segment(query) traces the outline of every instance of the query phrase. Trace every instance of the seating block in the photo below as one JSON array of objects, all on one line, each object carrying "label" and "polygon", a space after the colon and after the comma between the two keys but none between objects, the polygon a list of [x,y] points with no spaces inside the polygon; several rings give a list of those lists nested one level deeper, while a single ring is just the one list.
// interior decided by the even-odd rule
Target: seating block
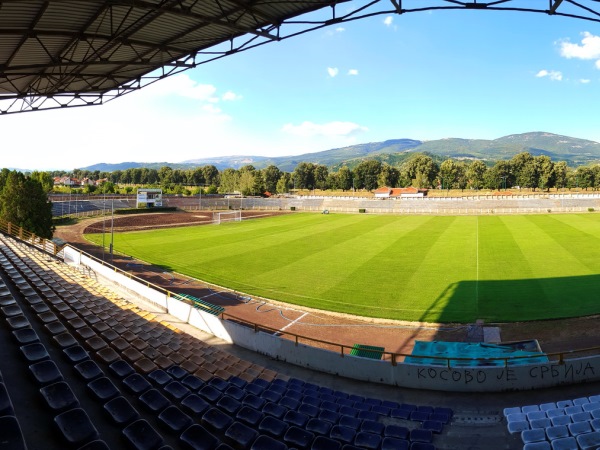
[{"label": "seating block", "polygon": [[161,411],[167,407],[171,404],[169,400],[156,389],[150,389],[140,395],[139,399],[145,409],[151,412],[157,413]]},{"label": "seating block", "polygon": [[300,448],[300,449],[309,447],[315,438],[314,434],[306,430],[299,428],[295,426],[291,426],[285,434],[283,439],[285,443],[289,446]]},{"label": "seating block", "polygon": [[152,386],[141,374],[133,373],[122,380],[124,386],[126,387],[128,391],[134,394],[139,395],[147,390],[152,388]]},{"label": "seating block", "polygon": [[196,415],[200,415],[207,410],[210,406],[210,404],[200,397],[195,394],[190,394],[181,401],[182,407],[189,413]]},{"label": "seating block", "polygon": [[232,418],[220,410],[214,407],[207,410],[202,416],[202,424],[207,427],[219,433],[223,433],[233,422]]}]

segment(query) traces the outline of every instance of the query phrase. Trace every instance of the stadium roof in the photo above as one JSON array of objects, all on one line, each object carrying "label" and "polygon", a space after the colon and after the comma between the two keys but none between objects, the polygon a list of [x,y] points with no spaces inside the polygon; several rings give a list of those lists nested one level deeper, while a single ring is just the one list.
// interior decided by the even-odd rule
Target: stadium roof
[{"label": "stadium roof", "polygon": [[598,0],[498,0],[489,2],[446,0],[304,0],[2,0],[0,4],[0,114],[55,108],[100,104],[160,79],[207,62],[270,42],[277,41],[330,25],[376,15],[447,9],[476,9],[524,11],[566,16],[600,22],[600,14],[595,11]]}]

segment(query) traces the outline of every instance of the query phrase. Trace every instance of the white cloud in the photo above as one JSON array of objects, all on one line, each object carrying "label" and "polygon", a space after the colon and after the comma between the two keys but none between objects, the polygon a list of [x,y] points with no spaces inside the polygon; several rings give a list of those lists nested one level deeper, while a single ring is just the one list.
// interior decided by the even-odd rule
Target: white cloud
[{"label": "white cloud", "polygon": [[582,35],[581,44],[572,43],[567,40],[560,42],[560,55],[569,59],[574,58],[587,60],[600,58],[600,36],[595,36],[588,32],[583,32]]},{"label": "white cloud", "polygon": [[600,70],[600,60],[597,60],[595,64],[596,68]]},{"label": "white cloud", "polygon": [[332,77],[332,78],[338,75],[339,71],[339,69],[337,68],[333,68],[329,67],[328,66],[327,71],[330,77]]},{"label": "white cloud", "polygon": [[144,88],[146,94],[153,96],[165,96],[163,97],[176,96],[203,101],[213,101],[217,89],[214,85],[200,84],[193,80],[186,74],[180,74],[180,75],[169,77],[154,83]]},{"label": "white cloud", "polygon": [[583,84],[587,84],[590,83],[591,80],[589,79],[580,79],[579,82]]},{"label": "white cloud", "polygon": [[357,69],[351,69],[348,71],[348,75],[355,76],[359,74],[357,73],[359,73]]},{"label": "white cloud", "polygon": [[386,16],[383,22],[385,25],[389,27],[390,26],[393,24],[393,16]]},{"label": "white cloud", "polygon": [[334,30],[337,32],[341,32],[345,31],[345,28],[341,27],[338,27]]},{"label": "white cloud", "polygon": [[539,71],[536,75],[536,77],[541,78],[548,77],[550,80],[555,81],[562,81],[563,77],[562,73],[559,71],[550,70],[550,71],[544,69]]},{"label": "white cloud", "polygon": [[222,100],[227,101],[232,101],[241,100],[242,98],[242,96],[234,93],[235,92],[230,91],[226,91],[222,96]]},{"label": "white cloud", "polygon": [[346,137],[368,131],[367,128],[352,122],[348,122],[336,121],[323,124],[317,124],[309,121],[305,121],[299,125],[287,124],[283,126],[282,131],[295,136],[304,137],[324,136],[325,137]]}]

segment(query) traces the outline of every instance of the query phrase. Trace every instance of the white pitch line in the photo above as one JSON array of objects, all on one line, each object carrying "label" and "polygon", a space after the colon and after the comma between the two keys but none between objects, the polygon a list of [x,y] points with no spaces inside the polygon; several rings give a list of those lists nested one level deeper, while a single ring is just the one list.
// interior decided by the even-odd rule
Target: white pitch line
[{"label": "white pitch line", "polygon": [[308,312],[306,312],[300,316],[296,319],[291,322],[287,325],[279,330],[279,332],[281,332],[292,326],[303,318],[307,315],[308,315]]}]

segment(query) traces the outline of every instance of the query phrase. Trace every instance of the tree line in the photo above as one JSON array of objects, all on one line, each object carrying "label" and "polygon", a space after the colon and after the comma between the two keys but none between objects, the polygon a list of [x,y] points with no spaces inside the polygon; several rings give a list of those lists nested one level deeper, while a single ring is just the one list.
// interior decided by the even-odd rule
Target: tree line
[{"label": "tree line", "polygon": [[[159,169],[135,168],[110,172],[75,170],[71,173],[59,172],[58,176],[67,174],[80,179],[87,177],[93,180],[108,179],[104,187],[87,186],[83,188],[88,194],[100,188],[104,192],[115,192],[117,185],[161,186],[169,193],[185,194],[208,193],[227,193],[240,192],[245,195],[261,195],[265,193],[284,193],[296,190],[371,190],[381,187],[405,187],[455,189],[500,189],[519,188],[546,190],[554,188],[600,189],[600,165],[570,168],[565,161],[553,162],[547,155],[534,156],[527,152],[522,152],[507,160],[500,160],[491,166],[480,160],[457,160],[449,158],[441,161],[427,154],[416,153],[402,163],[396,166],[373,159],[364,160],[351,168],[345,164],[333,171],[325,165],[306,162],[300,162],[292,172],[284,172],[273,164],[261,170],[247,164],[239,169],[228,168],[220,171],[212,164],[192,169],[176,169],[166,166]],[[57,176],[55,172],[48,172],[47,177]]]}]

